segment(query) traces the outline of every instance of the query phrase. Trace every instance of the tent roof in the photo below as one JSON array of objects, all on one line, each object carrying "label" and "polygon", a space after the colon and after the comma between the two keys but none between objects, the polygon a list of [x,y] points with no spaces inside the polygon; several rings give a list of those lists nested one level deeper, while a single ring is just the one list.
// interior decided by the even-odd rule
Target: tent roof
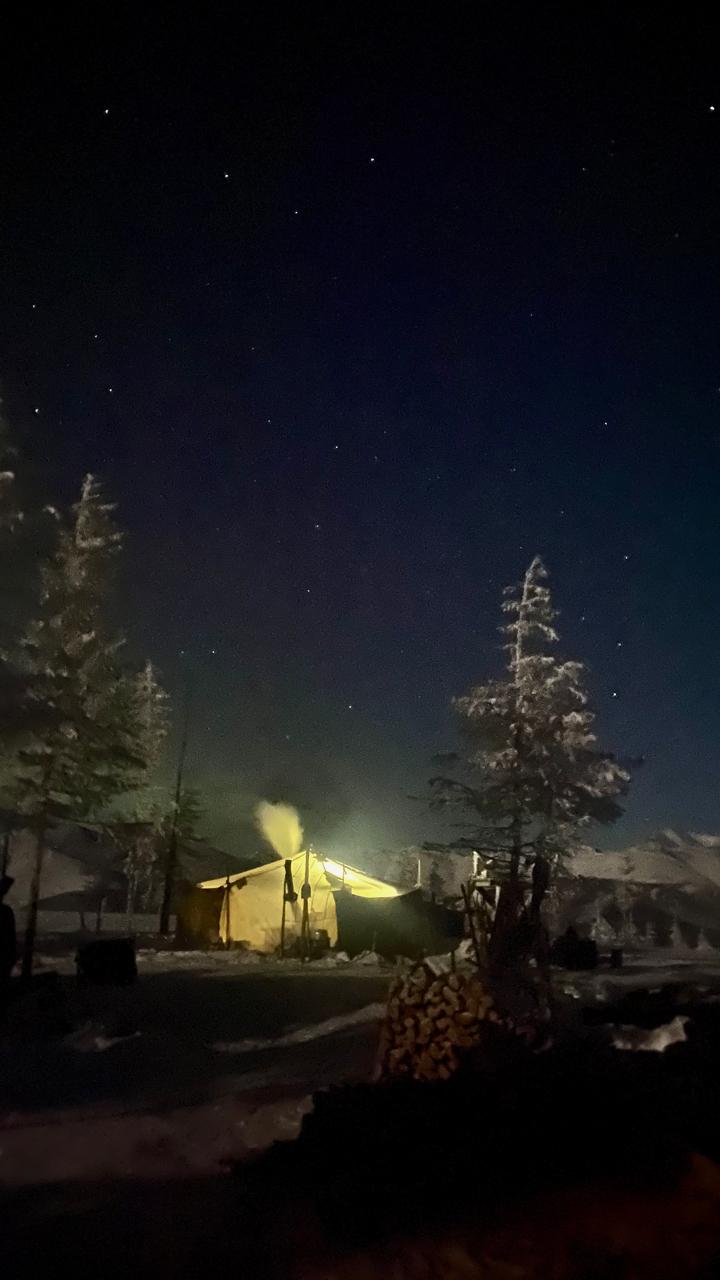
[{"label": "tent roof", "polygon": [[[310,851],[310,866],[319,864],[327,875],[345,884],[352,890],[353,885],[377,886],[386,890],[387,896],[398,895],[400,890],[345,863],[330,858],[326,858],[314,851]],[[219,889],[235,883],[283,871],[286,859],[278,859],[246,871],[227,876],[200,882],[196,887],[204,889]],[[305,851],[300,851],[290,860],[293,865],[293,874],[300,880],[304,874]]]}]

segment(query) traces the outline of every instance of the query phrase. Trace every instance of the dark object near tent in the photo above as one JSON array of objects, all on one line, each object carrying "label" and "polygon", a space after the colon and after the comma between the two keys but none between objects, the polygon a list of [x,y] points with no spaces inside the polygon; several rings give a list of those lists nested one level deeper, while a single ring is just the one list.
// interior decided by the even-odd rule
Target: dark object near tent
[{"label": "dark object near tent", "polygon": [[425,899],[419,890],[393,898],[381,899],[364,899],[344,889],[335,894],[338,928],[338,948],[353,956],[364,950],[373,950],[381,955],[390,957],[398,955],[413,957],[446,951],[463,937],[463,915]]},{"label": "dark object near tent", "polygon": [[579,937],[576,931],[571,925],[563,935],[554,941],[550,950],[550,962],[556,966],[571,970],[591,970],[596,968],[598,964],[598,952],[596,943],[590,939],[583,939]]},{"label": "dark object near tent", "polygon": [[108,939],[90,942],[79,949],[76,959],[78,979],[84,982],[99,985],[130,985],[137,980],[137,971],[134,942],[130,939]]},{"label": "dark object near tent", "polygon": [[221,915],[226,892],[225,887],[212,890],[198,890],[194,885],[184,882],[178,885],[176,891],[177,917],[176,942],[181,947],[192,947],[200,945],[217,945],[220,941],[220,931]]}]

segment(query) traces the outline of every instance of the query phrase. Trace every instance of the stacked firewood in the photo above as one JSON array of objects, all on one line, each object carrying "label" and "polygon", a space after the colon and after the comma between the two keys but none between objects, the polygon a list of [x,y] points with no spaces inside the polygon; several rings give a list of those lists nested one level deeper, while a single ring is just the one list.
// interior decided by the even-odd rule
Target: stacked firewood
[{"label": "stacked firewood", "polygon": [[464,1054],[480,1043],[490,1023],[511,1033],[514,1029],[512,1020],[498,1010],[493,997],[477,972],[446,972],[438,974],[424,961],[395,981],[390,990],[381,1044],[379,1075],[381,1079],[402,1076],[424,1081],[447,1079],[457,1070]]}]

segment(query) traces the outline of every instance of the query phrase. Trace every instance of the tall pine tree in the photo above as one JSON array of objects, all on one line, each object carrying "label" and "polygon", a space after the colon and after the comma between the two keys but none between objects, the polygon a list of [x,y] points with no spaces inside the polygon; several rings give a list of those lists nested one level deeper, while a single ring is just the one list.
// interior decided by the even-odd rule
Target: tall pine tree
[{"label": "tall pine tree", "polygon": [[[518,585],[506,589],[502,608],[508,620],[500,627],[507,659],[505,677],[475,687],[454,701],[465,751],[442,759],[460,770],[431,779],[432,804],[437,809],[459,808],[472,815],[471,833],[460,843],[479,850],[506,868],[496,920],[497,938],[513,928],[523,914],[535,925],[553,867],[572,847],[582,829],[594,822],[611,823],[623,813],[619,800],[627,791],[630,773],[611,755],[598,749],[581,663],[561,660],[552,651],[559,640],[545,567],[537,556]],[[529,902],[525,901],[524,872],[531,871],[532,889]]]},{"label": "tall pine tree", "polygon": [[120,863],[127,882],[126,913],[131,929],[140,887],[144,884],[148,893],[154,880],[160,858],[157,824],[158,798],[152,785],[152,780],[169,728],[169,698],[159,681],[153,663],[147,659],[145,667],[135,676],[133,694],[133,711],[144,762],[144,772],[136,796],[132,817],[116,825],[115,839],[120,850]]},{"label": "tall pine tree", "polygon": [[18,646],[14,666],[27,678],[29,703],[43,712],[43,719],[24,733],[9,759],[15,804],[37,834],[23,961],[23,975],[31,973],[47,823],[52,816],[79,818],[98,811],[117,795],[136,788],[142,782],[147,766],[147,740],[138,713],[138,687],[136,678],[125,673],[118,662],[123,639],[109,634],[103,615],[114,563],[123,539],[113,520],[113,506],[104,501],[97,480],[87,475],[70,521],[61,527],[56,550],[43,567],[39,609]]},{"label": "tall pine tree", "polygon": [[32,681],[28,673],[20,670],[15,660],[14,645],[35,596],[37,565],[48,545],[48,538],[53,534],[57,512],[49,505],[41,510],[31,506],[29,515],[19,494],[16,476],[17,451],[3,413],[0,398],[0,577],[2,601],[0,617],[0,750],[29,727],[46,721],[49,714],[36,702],[31,702],[28,696]]},{"label": "tall pine tree", "polygon": [[160,683],[154,664],[148,659],[140,672],[133,678],[132,707],[136,732],[140,743],[143,762],[143,774],[141,785],[145,791],[150,784],[153,771],[157,766],[164,743],[168,733],[170,713],[168,694]]}]

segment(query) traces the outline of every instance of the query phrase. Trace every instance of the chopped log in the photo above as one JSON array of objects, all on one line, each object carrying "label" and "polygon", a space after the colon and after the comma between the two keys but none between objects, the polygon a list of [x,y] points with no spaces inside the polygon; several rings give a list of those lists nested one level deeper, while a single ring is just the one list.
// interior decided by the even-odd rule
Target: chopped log
[{"label": "chopped log", "polygon": [[446,1079],[458,1069],[465,1054],[480,1044],[488,1023],[505,1027],[508,1022],[496,1008],[493,996],[482,977],[476,972],[455,972],[438,977],[422,962],[394,983],[389,995],[386,1020],[384,1024],[379,1072],[381,1078],[404,1075],[420,1080]]}]

